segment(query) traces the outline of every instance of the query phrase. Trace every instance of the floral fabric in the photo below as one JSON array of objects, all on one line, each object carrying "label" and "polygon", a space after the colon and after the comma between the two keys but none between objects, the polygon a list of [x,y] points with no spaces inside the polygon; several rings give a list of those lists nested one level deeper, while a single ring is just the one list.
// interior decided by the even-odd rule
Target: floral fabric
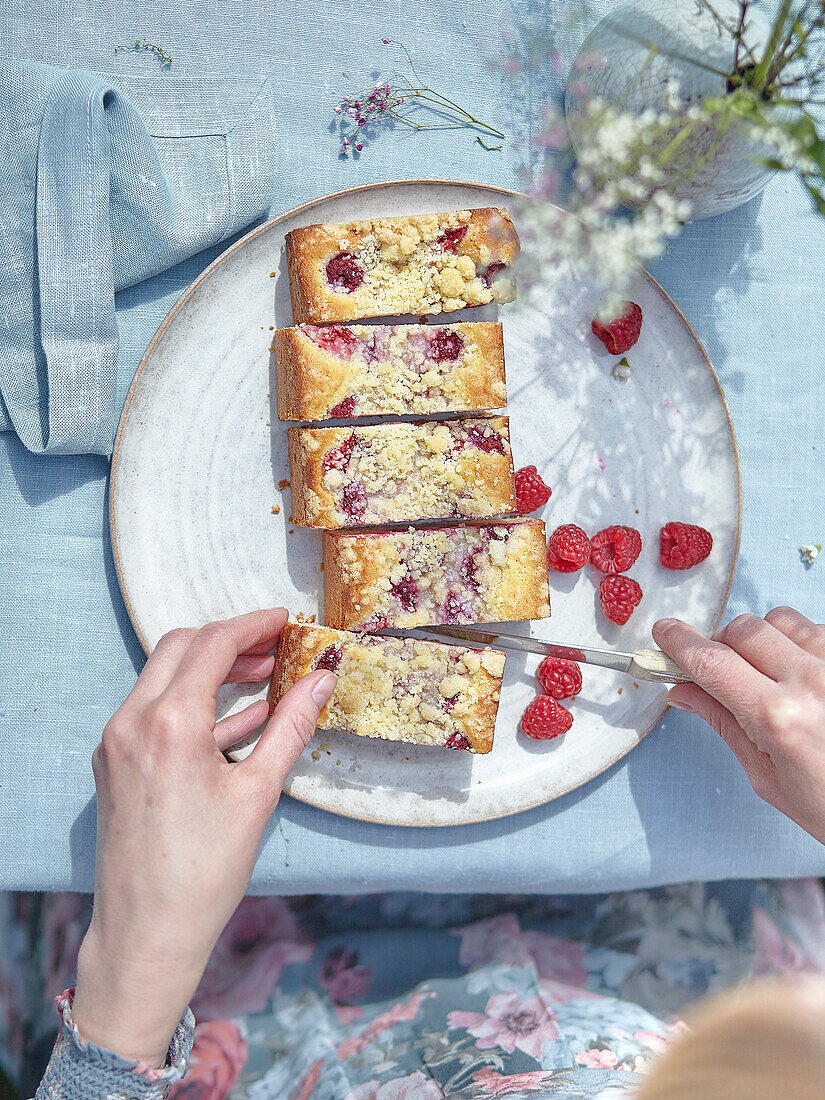
[{"label": "floral fabric", "polygon": [[[555,1097],[559,1100],[626,1093],[681,1030],[680,1011],[695,998],[761,974],[825,970],[825,898],[817,880],[692,884],[602,896],[528,897],[394,894],[358,897],[246,898],[220,938],[191,1006],[197,1022],[188,1073],[166,1093],[173,1100],[410,1100]],[[30,1097],[37,1087],[58,1023],[48,1003],[56,990],[72,983],[77,950],[90,913],[89,899],[74,895],[0,896],[0,1040],[6,1072]]]}]

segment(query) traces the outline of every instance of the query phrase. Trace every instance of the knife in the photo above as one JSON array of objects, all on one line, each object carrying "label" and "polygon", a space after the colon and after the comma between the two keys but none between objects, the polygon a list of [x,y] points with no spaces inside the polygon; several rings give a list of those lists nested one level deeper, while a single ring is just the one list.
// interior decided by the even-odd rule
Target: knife
[{"label": "knife", "polygon": [[642,680],[672,683],[683,683],[692,682],[690,677],[674,662],[661,651],[656,649],[643,649],[633,653],[582,646],[575,647],[501,632],[437,626],[415,629],[407,632],[419,638],[436,640],[455,639],[481,646],[487,645],[545,656],[551,656],[612,669]]}]

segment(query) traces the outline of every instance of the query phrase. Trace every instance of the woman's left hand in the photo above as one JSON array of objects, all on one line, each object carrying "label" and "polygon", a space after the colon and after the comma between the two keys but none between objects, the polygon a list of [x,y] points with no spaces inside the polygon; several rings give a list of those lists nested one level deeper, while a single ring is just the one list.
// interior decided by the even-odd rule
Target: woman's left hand
[{"label": "woman's left hand", "polygon": [[161,638],[128,698],[107,725],[92,759],[98,798],[98,832],[94,916],[80,951],[73,1017],[81,1036],[125,1057],[154,1066],[163,1066],[172,1034],[198,984],[214,944],[247,888],[265,827],[278,802],[285,779],[314,733],[319,712],[335,688],[336,676],[326,671],[309,674],[284,695],[247,760],[229,764],[222,752],[258,727],[267,717],[267,702],[256,702],[240,714],[216,722],[216,692],[223,683],[263,680],[272,674],[274,659],[268,655],[288,616],[285,610],[258,611],[196,629],[177,629]]}]

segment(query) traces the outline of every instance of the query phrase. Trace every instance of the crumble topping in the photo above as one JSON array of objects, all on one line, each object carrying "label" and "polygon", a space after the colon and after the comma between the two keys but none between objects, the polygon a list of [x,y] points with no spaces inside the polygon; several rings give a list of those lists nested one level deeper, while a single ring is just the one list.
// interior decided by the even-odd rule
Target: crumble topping
[{"label": "crumble topping", "polygon": [[319,728],[340,729],[357,735],[436,746],[471,749],[473,741],[490,744],[504,665],[504,655],[485,650],[482,655],[459,647],[416,640],[353,635],[324,628],[288,627],[285,638],[290,683],[312,668],[334,666],[339,683],[319,719]]},{"label": "crumble topping", "polygon": [[507,417],[494,417],[419,424],[406,423],[354,428],[290,429],[290,450],[294,501],[303,506],[305,522],[311,525],[335,528],[457,516],[481,518],[515,511],[515,496]]},{"label": "crumble topping", "polygon": [[[479,211],[475,224],[471,210],[330,224],[318,227],[327,240],[327,247],[306,246],[304,256],[311,264],[312,279],[331,300],[343,296],[353,301],[347,306],[349,316],[409,313],[435,314],[493,302],[510,302],[515,296],[514,278],[508,268],[518,249],[518,238],[506,212],[491,210]],[[320,244],[321,237],[309,238]]]},{"label": "crumble topping", "polygon": [[344,622],[334,624],[357,629],[376,629],[388,624],[404,629],[429,624],[463,624],[545,617],[550,614],[544,533],[541,521],[529,520],[479,526],[357,534],[328,534],[329,563],[324,578],[331,590],[341,590],[345,603]]}]

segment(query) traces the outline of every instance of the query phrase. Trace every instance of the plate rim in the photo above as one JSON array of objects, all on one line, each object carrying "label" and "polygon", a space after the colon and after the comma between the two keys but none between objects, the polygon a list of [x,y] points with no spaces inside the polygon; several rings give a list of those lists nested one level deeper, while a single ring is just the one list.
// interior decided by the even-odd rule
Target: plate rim
[{"label": "plate rim", "polygon": [[[201,284],[233,254],[253,239],[279,223],[333,199],[405,185],[451,186],[480,188],[513,200],[529,199],[530,195],[480,181],[430,178],[407,178],[372,182],[334,191],[299,204],[254,227],[217,256],[184,290],[164,318],[143,354],[128,389],[119,420],[111,459],[107,500],[109,516],[108,525],[113,559],[121,595],[132,627],[147,657],[151,650],[139,626],[122,569],[116,525],[116,492],[120,445],[127,422],[129,411],[145,368],[174,317]],[[347,819],[405,828],[445,828],[472,825],[514,816],[553,802],[592,781],[614,766],[642,741],[661,720],[670,708],[666,702],[636,740],[588,775],[548,798],[541,797],[528,805],[450,824],[412,820],[400,821],[396,819],[330,808],[322,802],[284,790],[297,801]],[[714,628],[719,625],[730,595],[741,543],[743,499],[741,464],[737,439],[728,402],[719,377],[702,342],[681,309],[656,279],[644,268],[640,268],[641,274],[678,317],[697,346],[715,386],[725,414],[732,447],[736,474],[737,509],[735,546],[727,579],[713,624]],[[567,213],[553,203],[546,204]]]}]

